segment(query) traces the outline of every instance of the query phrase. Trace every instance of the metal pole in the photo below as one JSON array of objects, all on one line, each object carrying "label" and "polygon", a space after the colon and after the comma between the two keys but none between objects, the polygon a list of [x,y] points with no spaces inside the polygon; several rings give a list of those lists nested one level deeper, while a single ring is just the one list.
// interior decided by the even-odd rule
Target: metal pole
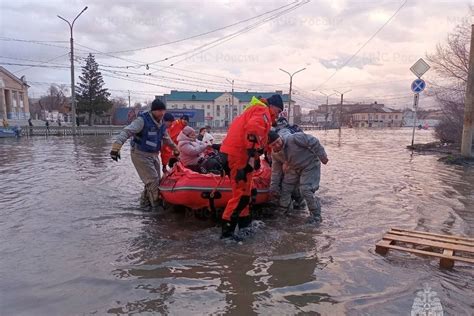
[{"label": "metal pole", "polygon": [[288,115],[288,120],[289,124],[293,124],[294,122],[294,115],[292,116],[291,110],[292,92],[292,78],[293,76],[291,74],[290,78],[289,95]]},{"label": "metal pole", "polygon": [[72,111],[72,125],[73,135],[76,135],[76,108],[75,89],[75,85],[74,64],[74,60],[73,39],[73,30],[71,25],[70,49],[71,49],[70,55],[71,71],[70,70],[71,76],[71,85]]},{"label": "metal pole", "polygon": [[326,96],[326,107],[325,124],[325,129],[327,129],[327,121],[329,114],[329,109],[328,105],[329,97],[337,93],[333,93],[329,95],[325,93],[320,91],[320,93]]},{"label": "metal pole", "polygon": [[340,92],[336,90],[333,90],[337,93],[341,95],[340,107],[339,124],[339,133],[341,130],[342,123],[343,111],[343,98],[344,94],[349,92],[352,90],[343,91],[345,92]]},{"label": "metal pole", "polygon": [[288,120],[290,124],[293,124],[294,122],[294,118],[295,117],[291,116],[291,104],[292,86],[292,79],[295,74],[300,72],[306,69],[307,68],[303,68],[299,70],[298,70],[293,73],[292,74],[287,71],[280,68],[281,71],[286,73],[289,75],[290,79],[289,96],[288,115]]},{"label": "metal pole", "polygon": [[234,102],[234,80],[232,80],[232,87],[231,98],[232,96],[231,103],[231,121],[232,123],[234,116],[233,118]]},{"label": "metal pole", "polygon": [[414,149],[414,139],[416,124],[417,114],[417,110],[419,97],[419,93],[415,93],[414,96],[414,113],[413,124],[412,139],[411,144],[411,148]]},{"label": "metal pole", "polygon": [[130,90],[128,90],[128,107],[130,108],[131,107],[131,103]]},{"label": "metal pole", "polygon": [[74,60],[73,29],[74,23],[77,19],[88,7],[86,6],[75,18],[72,23],[62,17],[58,15],[57,16],[68,24],[70,28],[70,48],[71,78],[71,96],[72,100],[71,101],[72,123],[72,131],[73,135],[76,135],[76,108],[75,89],[75,85],[74,64]]},{"label": "metal pole", "polygon": [[461,155],[464,157],[472,157],[472,144],[474,129],[474,24],[472,25],[470,51],[469,66],[467,85],[467,88],[465,97],[464,118],[462,139],[461,146]]},{"label": "metal pole", "polygon": [[232,85],[231,96],[232,100],[231,98],[231,112],[229,118],[230,116],[230,122],[232,122],[234,117],[233,118],[234,101],[234,80],[231,81],[227,79],[225,80],[230,83]]}]

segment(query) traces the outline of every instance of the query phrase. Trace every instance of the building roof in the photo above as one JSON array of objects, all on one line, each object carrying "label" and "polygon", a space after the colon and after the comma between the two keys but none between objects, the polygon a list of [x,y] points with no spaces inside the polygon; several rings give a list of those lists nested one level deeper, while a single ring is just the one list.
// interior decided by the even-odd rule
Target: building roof
[{"label": "building roof", "polygon": [[[166,101],[212,101],[216,99],[226,92],[204,91],[205,92],[197,91],[183,91],[171,90],[170,94],[164,94]],[[278,93],[276,92],[234,92],[233,95],[240,101],[245,102],[249,102],[253,96],[267,98]],[[288,94],[283,94],[282,98],[284,102],[288,102]]]},{"label": "building roof", "polygon": [[351,111],[352,114],[365,113],[402,113],[402,111],[401,110],[397,110],[390,108],[385,107],[381,108],[373,108],[369,106],[368,107],[360,108],[356,110]]},{"label": "building roof", "polygon": [[1,66],[0,67],[0,72],[2,72],[4,73],[11,78],[19,83],[28,87],[30,86],[24,81],[13,74],[5,68]]}]

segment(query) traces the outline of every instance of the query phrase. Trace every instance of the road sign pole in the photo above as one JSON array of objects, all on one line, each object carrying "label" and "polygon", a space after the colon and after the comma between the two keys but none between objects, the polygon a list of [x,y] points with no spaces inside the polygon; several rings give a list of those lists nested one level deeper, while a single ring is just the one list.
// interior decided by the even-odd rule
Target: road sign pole
[{"label": "road sign pole", "polygon": [[417,113],[418,102],[419,98],[419,94],[417,93],[415,93],[414,96],[414,107],[413,105],[414,110],[413,125],[412,137],[411,146],[413,150],[414,148],[414,138],[416,125]]}]

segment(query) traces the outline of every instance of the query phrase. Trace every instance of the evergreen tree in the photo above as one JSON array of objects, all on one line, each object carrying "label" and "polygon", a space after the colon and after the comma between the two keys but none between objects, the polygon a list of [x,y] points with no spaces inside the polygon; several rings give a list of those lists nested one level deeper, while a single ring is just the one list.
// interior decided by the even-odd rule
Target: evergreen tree
[{"label": "evergreen tree", "polygon": [[92,125],[92,114],[100,115],[109,110],[112,106],[112,102],[109,100],[110,94],[107,89],[103,87],[104,83],[102,75],[98,68],[98,64],[92,54],[89,54],[86,60],[86,65],[82,67],[82,76],[79,76],[80,82],[78,86],[76,86],[77,94],[76,92],[77,109],[79,113],[89,113],[89,125]]}]

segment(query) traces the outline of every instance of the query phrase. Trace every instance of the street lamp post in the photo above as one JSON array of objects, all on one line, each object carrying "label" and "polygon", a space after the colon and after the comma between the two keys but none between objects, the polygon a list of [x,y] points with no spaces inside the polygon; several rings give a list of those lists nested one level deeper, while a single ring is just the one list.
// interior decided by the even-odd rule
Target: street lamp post
[{"label": "street lamp post", "polygon": [[351,89],[343,92],[342,92],[335,90],[334,91],[339,94],[341,95],[340,109],[339,124],[339,131],[341,131],[342,122],[343,114],[343,104],[344,94],[349,92],[352,91]]},{"label": "street lamp post", "polygon": [[232,85],[231,96],[232,97],[231,101],[231,105],[230,122],[234,121],[233,120],[234,103],[234,80],[225,79],[227,80],[226,81],[230,83]]},{"label": "street lamp post", "polygon": [[333,93],[328,95],[328,94],[325,93],[320,91],[320,93],[324,95],[325,97],[326,95],[326,108],[325,123],[325,127],[323,128],[327,129],[327,122],[329,114],[329,109],[328,105],[329,97],[330,97],[336,94],[336,92]]},{"label": "street lamp post", "polygon": [[289,95],[288,115],[288,119],[290,124],[293,124],[294,122],[294,116],[291,116],[291,106],[292,88],[292,79],[295,74],[300,72],[306,69],[307,68],[303,68],[293,73],[292,74],[287,71],[283,69],[279,68],[279,70],[288,74],[290,78]]},{"label": "street lamp post", "polygon": [[74,65],[74,57],[73,34],[73,27],[75,22],[83,12],[87,10],[87,5],[74,19],[71,24],[68,20],[67,20],[59,15],[57,15],[57,16],[68,24],[70,28],[70,55],[71,71],[70,69],[71,75],[71,96],[72,100],[71,100],[72,122],[72,131],[73,135],[76,135],[76,111],[75,88]]}]

